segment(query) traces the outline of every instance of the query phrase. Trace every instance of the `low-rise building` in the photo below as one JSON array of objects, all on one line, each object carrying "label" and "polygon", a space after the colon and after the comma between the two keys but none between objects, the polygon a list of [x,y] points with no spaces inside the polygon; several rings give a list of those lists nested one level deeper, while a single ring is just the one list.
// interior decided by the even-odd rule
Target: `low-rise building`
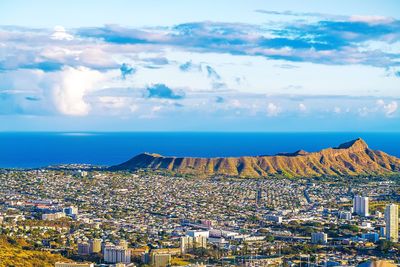
[{"label": "low-rise building", "polygon": [[63,212],[55,212],[57,213],[52,213],[42,214],[42,220],[48,220],[50,221],[59,219],[65,217],[65,213]]},{"label": "low-rise building", "polygon": [[67,263],[61,262],[56,262],[55,265],[55,267],[93,267],[95,266],[94,263],[85,263],[71,262]]}]

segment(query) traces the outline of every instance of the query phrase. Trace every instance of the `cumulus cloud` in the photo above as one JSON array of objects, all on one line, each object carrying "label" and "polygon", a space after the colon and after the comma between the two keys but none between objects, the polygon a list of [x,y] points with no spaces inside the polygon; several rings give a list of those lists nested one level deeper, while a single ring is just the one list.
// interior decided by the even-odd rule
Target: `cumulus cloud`
[{"label": "cumulus cloud", "polygon": [[159,112],[162,108],[162,106],[155,106],[153,107],[152,107],[151,111],[154,112]]},{"label": "cumulus cloud", "polygon": [[242,103],[237,99],[232,99],[229,104],[231,108],[232,107],[234,108],[238,108],[242,107]]},{"label": "cumulus cloud", "polygon": [[113,114],[118,115],[123,114],[127,115],[127,114],[136,112],[139,108],[139,107],[135,101],[136,100],[131,97],[119,96],[102,96],[98,97],[99,106],[96,108],[105,109],[108,114]]},{"label": "cumulus cloud", "polygon": [[126,63],[123,63],[120,68],[122,79],[126,79],[126,76],[131,75],[133,75],[136,71],[137,70],[130,65]]},{"label": "cumulus cloud", "polygon": [[[163,107],[163,112],[180,106],[182,111],[199,112],[228,112],[229,108],[240,109],[241,114],[260,114],[264,117],[267,102],[267,116],[277,116],[281,113],[312,116],[314,112],[336,113],[347,112],[346,106],[352,106],[352,115],[367,114],[394,117],[398,109],[398,99],[387,98],[376,102],[376,98],[366,99],[346,99],[346,105],[339,100],[325,96],[319,98],[319,103],[311,97],[302,96],[293,103],[289,97],[267,98],[260,93],[263,89],[257,84],[264,69],[257,62],[267,62],[263,58],[272,59],[277,68],[270,72],[265,71],[266,75],[272,75],[292,72],[299,67],[299,73],[312,64],[305,64],[301,62],[331,65],[357,65],[358,71],[366,65],[390,70],[390,76],[385,82],[400,76],[398,68],[400,55],[396,49],[383,49],[400,41],[399,20],[379,17],[345,16],[330,17],[325,14],[301,14],[288,11],[283,12],[264,12],[269,14],[293,16],[313,16],[315,20],[287,21],[270,26],[240,23],[206,22],[185,23],[169,27],[139,29],[110,25],[99,27],[74,29],[73,35],[63,27],[56,27],[50,37],[48,29],[9,28],[0,26],[0,84],[1,104],[0,113],[32,113],[41,106],[51,106],[57,113],[80,116],[100,111],[123,110],[150,111],[152,105],[169,102]],[[245,61],[258,71],[241,72],[235,64]],[[291,86],[286,89],[301,91],[311,90],[304,81],[300,81],[303,87]],[[103,87],[107,89],[107,94],[99,96],[93,93]],[[380,44],[374,47],[365,43],[377,40]],[[261,94],[243,93],[253,89]],[[394,94],[382,91],[382,97]],[[171,81],[171,77],[176,77],[179,82]],[[284,88],[285,84],[276,86],[277,89]],[[234,61],[236,55],[240,55],[240,60]],[[266,85],[273,89],[276,84]],[[392,84],[384,85],[391,90]],[[110,71],[112,77],[106,77]],[[127,78],[134,74],[134,79]],[[295,83],[289,80],[287,84]],[[225,90],[211,90],[221,88]]]},{"label": "cumulus cloud", "polygon": [[113,69],[118,68],[120,64],[113,58],[113,54],[107,52],[103,47],[96,47],[85,48],[81,51],[79,50],[71,53],[76,54],[72,61],[71,59],[65,64],[72,65],[77,66],[77,65],[99,70],[103,71],[104,70]]},{"label": "cumulus cloud", "polygon": [[213,89],[218,89],[225,88],[226,86],[225,82],[223,82],[221,77],[214,68],[208,65],[206,65],[205,68],[206,73],[208,78],[211,80],[211,84]]},{"label": "cumulus cloud", "polygon": [[193,65],[191,61],[188,61],[184,63],[179,66],[180,70],[183,71],[189,71],[192,67]]},{"label": "cumulus cloud", "polygon": [[61,113],[66,115],[79,116],[87,115],[91,109],[90,104],[85,101],[85,95],[97,87],[94,86],[102,80],[102,75],[100,72],[83,67],[76,68],[66,67],[61,71],[53,74],[45,83],[46,88],[53,99],[56,109]]},{"label": "cumulus cloud", "polygon": [[148,62],[154,65],[168,65],[170,63],[168,59],[165,57],[152,57],[150,58],[144,58],[143,61]]},{"label": "cumulus cloud", "polygon": [[[303,61],[324,64],[359,64],[383,67],[397,65],[396,60],[398,55],[388,52],[365,48],[364,42],[378,40],[389,44],[400,40],[400,25],[398,20],[385,20],[381,18],[353,17],[344,16],[340,17],[332,17],[324,16],[321,20],[306,22],[289,22],[281,24],[278,28],[269,28],[259,25],[237,23],[205,22],[185,23],[163,30],[155,29],[139,30],[110,25],[104,27],[81,29],[80,33],[81,37],[90,37],[98,38],[110,43],[152,46],[160,45],[184,48],[188,50],[205,51],[217,53],[230,53],[236,55],[245,55],[258,56],[295,62]],[[186,70],[188,65],[181,66]]]},{"label": "cumulus cloud", "polygon": [[50,38],[54,40],[63,40],[70,41],[74,39],[74,38],[71,34],[67,33],[66,29],[62,26],[55,26],[54,28],[54,32],[52,34]]},{"label": "cumulus cloud", "polygon": [[204,68],[206,68],[207,74],[209,78],[216,80],[220,80],[221,78],[219,74],[215,71],[215,69],[208,65]]},{"label": "cumulus cloud", "polygon": [[215,102],[218,103],[224,103],[225,101],[225,99],[223,97],[219,96],[218,95],[215,99]]},{"label": "cumulus cloud", "polygon": [[341,113],[342,111],[342,109],[340,107],[336,106],[333,108],[333,112],[337,114]]},{"label": "cumulus cloud", "polygon": [[[396,50],[366,46],[368,42],[381,42],[384,47],[400,41],[400,24],[398,20],[374,16],[355,16],[329,17],[318,14],[300,14],[288,11],[281,12],[265,11],[265,13],[302,16],[315,15],[321,20],[295,22],[289,21],[270,27],[260,25],[239,23],[205,22],[186,23],[164,28],[159,27],[142,29],[130,28],[113,25],[89,28],[79,28],[74,30],[75,37],[62,26],[56,26],[49,39],[48,29],[31,29],[19,27],[0,27],[0,44],[7,44],[0,47],[0,70],[14,70],[19,68],[38,69],[45,71],[58,71],[64,66],[93,68],[98,70],[115,69],[120,67],[128,55],[151,51],[155,52],[154,56],[142,58],[133,57],[141,62],[134,62],[147,68],[157,68],[171,64],[170,60],[162,55],[166,50],[177,48],[192,52],[206,52],[253,56],[286,61],[287,63],[280,64],[283,68],[292,67],[291,62],[307,62],[332,65],[365,65],[386,68],[398,66],[398,60],[400,56]],[[178,66],[181,71],[201,70],[201,64],[195,64],[190,60]],[[203,69],[211,79],[220,80],[220,75],[208,64]],[[213,87],[220,87],[222,83],[216,83]]]},{"label": "cumulus cloud", "polygon": [[395,101],[393,101],[389,103],[384,106],[385,114],[389,116],[393,115],[398,109],[398,103]]},{"label": "cumulus cloud", "polygon": [[371,114],[371,110],[367,107],[363,106],[363,107],[358,108],[358,114],[362,117],[366,117],[370,112]]},{"label": "cumulus cloud", "polygon": [[280,112],[281,114],[281,108],[276,104],[272,102],[269,102],[267,105],[267,116],[272,117],[277,116]]},{"label": "cumulus cloud", "polygon": [[307,106],[303,103],[300,103],[298,106],[299,111],[304,112],[307,110]]},{"label": "cumulus cloud", "polygon": [[392,101],[388,103],[385,103],[385,101],[381,99],[380,99],[378,100],[377,101],[377,106],[382,109],[386,116],[393,116],[396,112],[398,109],[398,105],[397,101]]},{"label": "cumulus cloud", "polygon": [[200,64],[196,64],[194,63],[190,60],[191,61],[188,61],[180,65],[179,64],[179,69],[184,72],[193,71],[201,71],[201,66]]},{"label": "cumulus cloud", "polygon": [[182,92],[176,92],[164,84],[155,84],[146,88],[147,96],[149,98],[155,98],[174,99],[181,99],[185,97],[185,94]]}]

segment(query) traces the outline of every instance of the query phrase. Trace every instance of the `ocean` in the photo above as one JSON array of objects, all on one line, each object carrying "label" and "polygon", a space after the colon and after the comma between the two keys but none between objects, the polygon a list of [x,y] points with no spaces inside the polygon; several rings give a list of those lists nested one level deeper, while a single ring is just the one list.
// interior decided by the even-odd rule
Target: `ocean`
[{"label": "ocean", "polygon": [[363,138],[372,149],[378,149],[393,155],[400,157],[400,133],[213,133],[157,132],[110,133],[20,133],[2,132],[0,136],[0,168],[22,168],[43,167],[51,165],[79,163],[107,166],[121,163],[142,152],[150,152],[170,156],[216,157],[233,156],[271,155],[281,152],[292,152],[301,149],[311,152],[328,147],[333,147],[359,137]]}]

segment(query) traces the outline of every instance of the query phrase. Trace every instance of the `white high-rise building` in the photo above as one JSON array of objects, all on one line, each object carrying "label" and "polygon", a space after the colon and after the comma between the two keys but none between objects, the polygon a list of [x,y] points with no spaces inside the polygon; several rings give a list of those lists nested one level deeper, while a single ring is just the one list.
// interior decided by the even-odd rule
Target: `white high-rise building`
[{"label": "white high-rise building", "polygon": [[104,261],[108,263],[130,263],[131,259],[131,255],[130,250],[126,249],[122,247],[112,245],[108,245],[104,247]]},{"label": "white high-rise building", "polygon": [[399,227],[399,224],[398,205],[394,204],[390,204],[386,206],[385,211],[386,235],[386,239],[393,242],[398,242],[399,230],[398,225]]},{"label": "white high-rise building", "polygon": [[354,213],[358,214],[358,215],[366,217],[367,216],[369,216],[369,197],[355,196],[353,200],[353,207]]},{"label": "white high-rise building", "polygon": [[204,236],[205,238],[209,238],[209,231],[193,230],[189,230],[187,233],[188,236],[193,237]]},{"label": "white high-rise building", "polygon": [[188,251],[187,250],[195,248],[207,248],[207,239],[205,236],[199,235],[195,237],[193,237],[188,235],[186,236],[181,237],[181,253],[184,254]]}]

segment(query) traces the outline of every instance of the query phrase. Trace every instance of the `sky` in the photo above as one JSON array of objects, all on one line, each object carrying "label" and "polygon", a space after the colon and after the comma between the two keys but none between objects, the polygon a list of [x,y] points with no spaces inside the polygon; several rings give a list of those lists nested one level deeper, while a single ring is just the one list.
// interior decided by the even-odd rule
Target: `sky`
[{"label": "sky", "polygon": [[366,0],[344,1],[297,1],[293,0],[269,1],[227,1],[155,0],[145,1],[57,0],[1,0],[0,5],[0,131],[275,131],[294,132],[303,131],[400,131],[400,6],[397,0],[370,1]]}]

